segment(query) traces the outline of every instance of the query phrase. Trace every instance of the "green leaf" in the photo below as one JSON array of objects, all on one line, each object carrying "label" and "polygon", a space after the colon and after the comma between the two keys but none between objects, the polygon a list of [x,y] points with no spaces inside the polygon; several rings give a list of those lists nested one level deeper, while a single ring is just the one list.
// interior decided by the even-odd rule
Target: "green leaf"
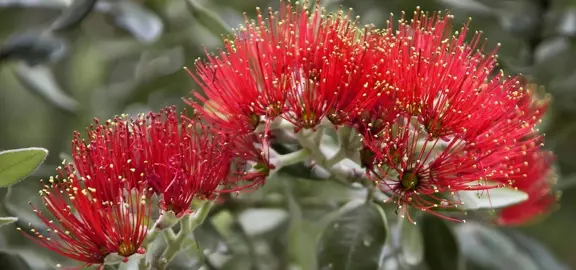
[{"label": "green leaf", "polygon": [[16,217],[0,217],[0,227],[2,227],[6,225],[14,223],[18,221],[18,218]]},{"label": "green leaf", "polygon": [[334,220],[323,232],[317,254],[320,269],[348,270],[357,269],[378,269],[382,251],[386,241],[388,232],[386,220],[382,209],[378,206],[374,204],[361,204],[343,213]]},{"label": "green leaf", "polygon": [[1,264],[3,269],[10,269],[21,270],[32,269],[30,266],[23,257],[23,256],[9,252],[5,251],[1,251],[3,252],[0,252],[0,266]]},{"label": "green leaf", "polygon": [[509,239],[515,243],[517,249],[521,252],[525,254],[530,258],[541,268],[538,269],[557,270],[565,270],[569,269],[569,267],[557,259],[546,247],[536,240],[529,237],[516,230],[505,230],[504,232]]},{"label": "green leaf", "polygon": [[78,106],[78,102],[64,92],[58,84],[52,72],[48,67],[39,65],[33,67],[23,63],[19,63],[15,72],[17,77],[20,81],[27,89],[40,96],[51,104],[63,110],[70,112],[74,112]]},{"label": "green leaf", "polygon": [[402,222],[400,230],[400,248],[405,262],[409,265],[418,265],[422,261],[424,256],[423,239],[422,232],[418,226],[410,222]]},{"label": "green leaf", "polygon": [[224,265],[217,269],[226,270],[250,270],[254,269],[253,262],[251,262],[249,257],[244,254],[239,254],[234,256],[224,263]]},{"label": "green leaf", "polygon": [[432,215],[424,215],[422,221],[420,224],[422,230],[424,253],[424,260],[430,269],[447,269],[456,270],[463,269],[464,265],[464,261],[461,256],[457,242],[451,230],[448,226],[445,221]]},{"label": "green leaf", "polygon": [[68,1],[66,0],[0,0],[0,7],[23,7],[46,8],[61,8],[65,6],[66,5]]},{"label": "green leaf", "polygon": [[65,54],[67,50],[67,45],[65,41],[59,38],[49,34],[45,34],[38,32],[24,32],[8,37],[0,49],[0,60],[21,60],[32,66],[48,62],[54,62],[62,58]]},{"label": "green leaf", "polygon": [[64,31],[75,27],[78,25],[88,16],[95,6],[97,0],[76,0],[72,2],[69,8],[64,11],[59,18],[54,21],[50,27],[50,30],[55,31]]},{"label": "green leaf", "polygon": [[438,0],[442,3],[455,9],[458,9],[478,14],[489,15],[493,13],[493,10],[489,7],[480,2],[473,0]]},{"label": "green leaf", "polygon": [[155,42],[159,38],[163,31],[164,27],[162,20],[154,13],[147,9],[143,6],[131,1],[116,1],[113,3],[102,2],[99,6],[99,10],[110,14],[113,16],[115,24],[131,33],[138,41],[145,43]]},{"label": "green leaf", "polygon": [[456,231],[463,255],[466,259],[474,264],[486,269],[503,270],[512,269],[533,270],[542,269],[535,264],[530,256],[522,253],[518,250],[513,242],[504,234],[494,229],[475,223],[469,223],[458,226]]},{"label": "green leaf", "polygon": [[302,210],[296,201],[291,190],[285,190],[288,201],[288,208],[290,216],[288,233],[289,251],[290,256],[295,263],[299,265],[301,269],[314,269],[316,266],[316,257],[314,254],[322,228],[317,224],[303,218]]},{"label": "green leaf", "polygon": [[259,235],[272,230],[287,220],[288,214],[285,210],[281,209],[271,209],[262,208],[258,209],[249,209],[242,212],[238,217],[240,223],[248,235],[251,236]]},{"label": "green leaf", "polygon": [[501,208],[522,202],[528,199],[528,194],[522,191],[507,187],[495,188],[482,191],[461,191],[456,194],[456,198],[465,203],[459,207],[463,209],[470,210],[493,208]]},{"label": "green leaf", "polygon": [[25,148],[21,149],[9,150],[0,152],[0,187],[5,187],[13,185],[17,183],[35,171],[44,161],[48,153],[47,149],[39,148]]},{"label": "green leaf", "polygon": [[230,27],[217,15],[211,11],[203,7],[197,3],[197,0],[187,0],[186,2],[189,11],[199,23],[215,35],[218,36],[231,34]]}]

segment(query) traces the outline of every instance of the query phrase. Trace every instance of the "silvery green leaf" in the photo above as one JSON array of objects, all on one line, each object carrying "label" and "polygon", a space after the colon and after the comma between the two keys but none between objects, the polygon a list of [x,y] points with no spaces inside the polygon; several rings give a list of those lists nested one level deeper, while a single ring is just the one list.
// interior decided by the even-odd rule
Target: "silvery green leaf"
[{"label": "silvery green leaf", "polygon": [[189,11],[198,22],[212,33],[217,36],[223,35],[227,35],[231,34],[230,28],[218,15],[211,11],[200,5],[197,0],[186,0],[187,7]]},{"label": "silvery green leaf", "polygon": [[0,217],[0,227],[17,222],[18,220],[18,218],[16,217]]},{"label": "silvery green leaf", "polygon": [[536,270],[540,269],[530,257],[520,252],[509,238],[502,233],[494,229],[475,223],[466,223],[456,227],[456,234],[457,234],[462,253],[467,259],[475,264],[479,265],[488,269],[501,270],[513,269],[532,270]]},{"label": "silvery green leaf", "polygon": [[400,230],[400,248],[402,252],[402,257],[408,265],[418,265],[422,261],[424,256],[423,241],[423,237],[420,228],[416,225],[410,222],[402,222]]},{"label": "silvery green leaf", "polygon": [[0,0],[0,7],[30,7],[51,8],[62,8],[69,4],[72,0]]},{"label": "silvery green leaf", "polygon": [[575,7],[570,9],[566,10],[562,16],[561,20],[557,27],[557,32],[564,36],[571,37],[572,37],[576,36],[576,11]]},{"label": "silvery green leaf", "polygon": [[240,223],[244,229],[246,233],[250,236],[257,235],[267,232],[275,228],[282,223],[288,219],[288,214],[285,210],[281,209],[269,209],[262,208],[258,209],[249,209],[244,211],[240,214],[238,218]]},{"label": "silvery green leaf", "polygon": [[460,9],[466,11],[472,12],[478,14],[490,14],[492,13],[492,9],[488,6],[478,1],[474,0],[437,0],[440,2],[446,5],[455,9]]},{"label": "silvery green leaf", "polygon": [[49,29],[53,31],[62,31],[70,29],[78,25],[88,16],[95,6],[98,0],[74,0],[68,8],[50,25]]},{"label": "silvery green leaf", "polygon": [[146,43],[154,42],[159,38],[163,31],[164,27],[162,20],[154,13],[143,6],[131,1],[117,1],[119,2],[109,3],[104,2],[98,6],[98,10],[112,15],[116,24],[117,25],[131,33],[138,41]]},{"label": "silvery green leaf", "polygon": [[362,203],[353,208],[343,212],[327,226],[322,235],[318,249],[318,257],[319,269],[351,270],[354,269],[378,269],[380,262],[380,257],[385,243],[388,236],[388,232],[386,219],[382,209],[378,205]]},{"label": "silvery green leaf", "polygon": [[[502,187],[500,188],[493,188],[488,190],[476,191],[462,191],[456,192],[456,198],[463,202],[463,205],[460,205],[459,208],[468,210],[492,208],[500,208],[520,203],[528,199],[528,194],[522,191],[506,187]],[[487,184],[489,187],[491,184]]]},{"label": "silvery green leaf", "polygon": [[8,150],[0,152],[0,187],[6,187],[14,185],[35,171],[44,161],[48,154],[48,150],[41,148],[23,148],[21,149]]}]

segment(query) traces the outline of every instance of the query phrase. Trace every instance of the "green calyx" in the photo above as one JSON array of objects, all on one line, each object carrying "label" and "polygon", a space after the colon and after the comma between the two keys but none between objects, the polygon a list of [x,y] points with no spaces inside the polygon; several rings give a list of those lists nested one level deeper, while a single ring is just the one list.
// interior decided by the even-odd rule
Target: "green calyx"
[{"label": "green calyx", "polygon": [[268,165],[262,162],[259,162],[253,166],[253,169],[260,173],[262,173],[268,175],[270,171],[270,169]]},{"label": "green calyx", "polygon": [[253,113],[249,116],[251,124],[254,129],[256,129],[260,123],[260,117],[255,113]]},{"label": "green calyx", "polygon": [[417,174],[409,171],[402,174],[400,181],[401,181],[402,188],[405,190],[415,190],[417,187],[419,183],[419,178]]}]

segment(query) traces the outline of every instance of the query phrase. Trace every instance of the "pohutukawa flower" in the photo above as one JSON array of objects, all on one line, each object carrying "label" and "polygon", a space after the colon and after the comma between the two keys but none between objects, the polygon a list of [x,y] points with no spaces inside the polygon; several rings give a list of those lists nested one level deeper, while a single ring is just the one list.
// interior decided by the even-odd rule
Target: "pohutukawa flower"
[{"label": "pohutukawa flower", "polygon": [[[141,246],[146,235],[150,217],[151,202],[146,198],[144,187],[139,188],[131,187],[129,182],[121,180],[122,175],[116,174],[96,174],[89,180],[85,181],[79,178],[72,165],[60,170],[61,177],[51,178],[40,192],[45,206],[50,215],[46,215],[34,206],[34,210],[48,228],[46,233],[31,229],[31,231],[37,237],[28,236],[43,246],[62,255],[89,265],[98,264],[102,265],[109,255],[124,257],[124,261],[133,254],[146,252]],[[94,186],[106,187],[102,189],[94,188]]]},{"label": "pohutukawa flower", "polygon": [[260,10],[255,21],[246,20],[245,25],[235,32],[233,40],[225,40],[225,49],[216,56],[209,55],[207,60],[196,64],[196,74],[190,72],[191,76],[200,84],[206,96],[195,94],[204,106],[189,101],[192,106],[205,111],[209,119],[223,128],[232,132],[248,133],[254,130],[265,115],[267,123],[277,116],[281,116],[293,123],[298,128],[313,128],[326,118],[339,125],[347,121],[362,109],[371,105],[384,85],[378,78],[380,58],[380,51],[370,45],[377,41],[372,27],[357,29],[357,21],[352,20],[341,10],[336,14],[327,15],[325,11],[317,5],[310,11],[306,0],[294,9],[289,3],[281,2],[280,12],[268,11],[268,18],[264,18]]},{"label": "pohutukawa flower", "polygon": [[[445,208],[456,208],[462,205],[456,192],[467,190],[484,190],[502,186],[502,182],[513,187],[515,181],[500,181],[515,178],[510,171],[520,165],[517,158],[541,149],[542,139],[535,128],[546,108],[547,100],[537,99],[534,87],[517,78],[491,75],[496,66],[496,53],[483,54],[483,46],[479,48],[480,34],[476,33],[470,43],[466,43],[467,24],[452,37],[446,35],[450,28],[452,17],[438,14],[428,15],[418,10],[409,22],[402,18],[396,30],[390,21],[389,27],[381,33],[382,37],[378,46],[385,51],[383,61],[388,65],[382,77],[387,86],[374,108],[365,110],[360,116],[357,125],[364,134],[364,161],[371,178],[404,210],[407,205],[439,215],[436,211]],[[501,184],[488,185],[488,181],[497,181]]]},{"label": "pohutukawa flower", "polygon": [[508,181],[514,181],[514,186],[520,190],[527,193],[529,197],[527,200],[518,204],[506,207],[500,211],[496,222],[501,225],[509,225],[513,226],[525,224],[551,211],[556,204],[559,194],[555,194],[552,190],[552,186],[555,176],[553,170],[549,167],[554,158],[551,152],[537,152],[526,156],[518,157],[520,162],[515,162],[519,165],[513,170],[515,175],[514,179]]},{"label": "pohutukawa flower", "polygon": [[[100,119],[94,118],[95,123],[86,130],[87,140],[83,138],[79,132],[74,132],[74,137],[72,141],[72,153],[73,163],[77,172],[90,187],[99,190],[109,190],[106,181],[90,181],[93,179],[119,177],[119,180],[127,183],[130,188],[140,188],[146,179],[145,170],[148,165],[144,159],[140,158],[148,145],[144,144],[142,140],[135,140],[136,136],[133,131],[133,121],[125,115],[107,121],[103,124],[100,124]],[[117,194],[110,194],[110,199],[116,198]]]},{"label": "pohutukawa flower", "polygon": [[234,157],[232,174],[229,180],[230,187],[225,190],[227,191],[237,191],[262,185],[275,167],[270,161],[270,147],[262,137],[256,134],[248,134],[243,136],[236,136],[231,140],[234,151]]},{"label": "pohutukawa flower", "polygon": [[190,212],[190,205],[193,198],[208,199],[213,199],[219,186],[226,183],[230,170],[233,153],[230,148],[230,144],[226,141],[224,136],[214,131],[199,120],[197,114],[191,118],[181,115],[181,122],[174,108],[166,108],[159,114],[151,113],[146,116],[146,121],[137,121],[134,127],[135,141],[144,141],[138,144],[147,145],[143,153],[139,158],[145,160],[150,165],[145,172],[148,183],[161,197],[161,208],[165,211],[171,211],[178,217]]},{"label": "pohutukawa flower", "polygon": [[380,50],[374,46],[378,38],[371,25],[359,29],[357,20],[353,20],[341,10],[334,14],[329,14],[317,4],[312,11],[307,10],[305,1],[298,10],[293,11],[290,5],[283,6],[279,18],[271,16],[269,28],[275,29],[277,45],[285,56],[276,58],[286,67],[281,74],[287,94],[287,105],[289,110],[283,117],[294,124],[297,129],[306,128],[314,128],[325,118],[337,125],[345,124],[359,112],[374,104],[384,85],[379,80]]},{"label": "pohutukawa flower", "polygon": [[149,193],[160,195],[160,208],[165,211],[171,211],[178,217],[190,212],[190,205],[193,198],[198,197],[211,200],[216,189],[227,179],[233,154],[223,136],[218,132],[212,132],[211,128],[204,125],[195,118],[190,118],[177,114],[174,107],[167,107],[159,113],[150,113],[135,119],[127,117],[117,117],[103,125],[92,126],[88,131],[89,143],[80,139],[80,133],[75,134],[73,155],[79,174],[86,179],[89,186],[101,184],[105,186],[93,186],[97,189],[106,189],[106,183],[90,182],[91,178],[116,176],[134,186],[147,185]]}]

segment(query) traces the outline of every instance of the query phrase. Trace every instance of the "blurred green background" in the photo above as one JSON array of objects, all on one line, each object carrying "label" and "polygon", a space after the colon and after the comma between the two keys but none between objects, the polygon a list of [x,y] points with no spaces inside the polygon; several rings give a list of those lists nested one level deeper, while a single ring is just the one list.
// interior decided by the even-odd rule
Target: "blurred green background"
[{"label": "blurred green background", "polygon": [[[73,15],[62,12],[72,4],[73,0],[0,0],[0,41],[4,43],[0,59],[0,150],[34,146],[50,149],[48,161],[34,175],[14,188],[3,210],[21,217],[21,225],[35,220],[27,203],[37,195],[37,179],[51,175],[69,149],[73,130],[83,131],[94,117],[106,119],[121,113],[135,114],[175,104],[182,109],[181,97],[188,95],[195,85],[181,67],[190,65],[206,51],[214,51],[222,44],[220,34],[225,30],[208,15],[213,12],[229,27],[235,27],[242,23],[244,10],[250,16],[255,15],[255,7],[279,7],[279,0],[216,0],[193,1],[197,6],[190,6],[186,0],[130,0],[98,1],[94,9],[80,22],[74,17],[87,7],[78,6]],[[471,28],[485,32],[490,47],[502,43],[499,58],[502,68],[509,74],[521,73],[544,87],[553,97],[553,103],[541,128],[546,134],[546,146],[556,153],[560,174],[559,183],[564,190],[560,208],[542,221],[518,229],[544,243],[562,262],[576,269],[576,236],[571,230],[576,228],[576,190],[573,176],[576,171],[576,99],[576,0],[322,0],[328,10],[336,10],[340,6],[353,8],[353,14],[361,16],[361,22],[383,26],[390,13],[398,14],[405,9],[409,15],[417,5],[428,11],[449,9],[458,25],[472,17]],[[15,232],[14,226],[3,227],[2,246],[28,254],[41,247],[30,248],[26,239]],[[81,5],[92,1],[75,1]]]}]

